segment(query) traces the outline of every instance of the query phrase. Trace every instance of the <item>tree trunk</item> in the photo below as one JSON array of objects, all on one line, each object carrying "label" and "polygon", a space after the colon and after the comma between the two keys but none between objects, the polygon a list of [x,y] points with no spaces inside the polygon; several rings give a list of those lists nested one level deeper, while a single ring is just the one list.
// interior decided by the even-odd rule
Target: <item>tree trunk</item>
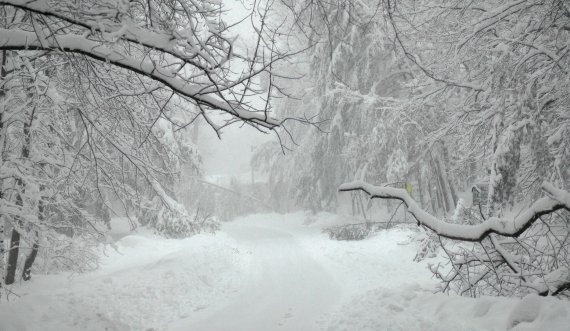
[{"label": "tree trunk", "polygon": [[12,232],[10,245],[8,258],[8,262],[6,268],[7,270],[5,280],[5,284],[9,285],[15,283],[15,275],[16,273],[20,241],[20,233],[15,229],[13,229]]},{"label": "tree trunk", "polygon": [[439,184],[442,194],[442,198],[444,199],[445,207],[446,212],[450,212],[455,208],[456,202],[451,192],[449,182],[447,178],[446,173],[445,165],[442,159],[438,157],[433,161],[436,165],[436,170]]},{"label": "tree trunk", "polygon": [[[39,235],[37,231],[35,233],[34,242],[30,254],[26,257],[22,273],[22,278],[25,282],[31,279],[31,269],[38,253],[39,247]],[[41,196],[38,205],[38,219],[41,223],[44,219],[44,202]],[[40,186],[40,192],[43,191],[43,186]]]},{"label": "tree trunk", "polygon": [[450,210],[449,202],[447,198],[447,194],[441,172],[438,160],[437,159],[433,160],[432,161],[434,167],[436,176],[435,180],[436,180],[437,191],[440,204],[445,213],[449,212]]},{"label": "tree trunk", "polygon": [[434,186],[432,182],[432,179],[428,177],[428,185],[429,201],[430,201],[433,213],[437,215],[437,194],[434,195],[433,192],[433,188]]},{"label": "tree trunk", "polygon": [[416,174],[418,186],[418,188],[417,188],[420,205],[422,208],[426,208],[425,204],[424,203],[424,198],[422,190],[422,179],[420,166],[418,165],[416,169]]},{"label": "tree trunk", "polygon": [[447,147],[442,143],[442,145],[444,156],[444,161],[443,166],[444,176],[446,180],[446,183],[449,189],[453,203],[453,209],[457,205],[458,199],[454,186],[452,183],[451,179],[449,178],[449,174],[447,170],[447,166],[452,164],[451,163]]},{"label": "tree trunk", "polygon": [[27,281],[31,279],[31,269],[37,255],[39,247],[37,239],[36,239],[33,245],[32,250],[28,256],[26,258],[23,269],[22,275],[23,281]]},{"label": "tree trunk", "polygon": [[[0,271],[2,274],[5,269],[4,270],[5,252],[5,246],[4,240],[5,232],[5,225],[4,221],[0,218]],[[2,278],[0,275],[0,289],[2,286]],[[1,200],[1,195],[0,198]]]},{"label": "tree trunk", "polygon": [[[4,119],[4,98],[5,94],[4,85],[4,80],[6,76],[5,66],[6,64],[6,57],[7,51],[3,50],[1,53],[2,57],[0,69],[0,80],[3,84],[0,88],[0,152],[0,168],[3,164],[3,153],[5,145],[5,138],[6,136],[3,119]],[[5,246],[4,242],[6,222],[2,216],[2,213],[0,213],[1,230],[0,235],[0,272],[2,275],[5,270],[4,267]],[[4,200],[3,181],[4,180],[0,180],[0,200]],[[0,276],[0,288],[2,284],[2,280]]]},{"label": "tree trunk", "polygon": [[[12,232],[6,275],[5,282],[8,285],[15,283],[15,277],[18,261],[19,249],[21,238],[21,236],[17,229],[13,227]],[[24,132],[24,142],[21,153],[22,158],[29,159],[31,135],[30,130],[34,115],[35,107],[32,111],[31,118],[29,122],[24,123],[23,134]],[[16,205],[23,208],[23,202],[22,195],[25,190],[25,184],[21,178],[15,178],[16,185],[20,188],[20,192],[16,192]],[[16,222],[20,224],[22,220],[16,217]],[[32,257],[31,264],[35,260],[35,256]]]}]

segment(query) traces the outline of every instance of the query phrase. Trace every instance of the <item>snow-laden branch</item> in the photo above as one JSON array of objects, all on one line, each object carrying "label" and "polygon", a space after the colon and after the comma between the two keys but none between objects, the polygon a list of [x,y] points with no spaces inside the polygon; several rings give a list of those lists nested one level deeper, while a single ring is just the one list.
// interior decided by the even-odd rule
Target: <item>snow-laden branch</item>
[{"label": "snow-laden branch", "polygon": [[194,84],[180,77],[167,66],[147,59],[138,59],[119,49],[111,48],[96,41],[90,40],[82,36],[72,34],[60,35],[55,35],[48,39],[40,40],[35,33],[30,32],[0,29],[0,49],[13,50],[57,50],[65,52],[82,54],[94,59],[110,63],[145,76],[162,83],[176,92],[193,100],[199,104],[228,113],[242,120],[256,124],[269,129],[273,129],[281,124],[278,120],[268,117],[266,113],[247,110],[241,106],[216,95],[204,93],[204,86]]},{"label": "snow-laden branch", "polygon": [[403,189],[376,186],[360,181],[356,181],[343,184],[339,188],[339,192],[356,191],[362,191],[368,194],[370,198],[395,199],[399,200],[406,204],[410,213],[415,217],[418,223],[427,227],[439,235],[447,238],[465,241],[480,242],[490,234],[495,233],[503,236],[512,237],[517,237],[543,215],[549,214],[560,209],[565,209],[570,211],[570,207],[557,199],[568,198],[568,192],[554,188],[551,184],[544,182],[543,189],[548,192],[552,190],[556,198],[546,197],[540,198],[527,209],[514,218],[500,218],[492,217],[482,223],[474,225],[448,223],[424,211],[410,195]]},{"label": "snow-laden branch", "polygon": [[554,199],[565,205],[566,209],[570,209],[570,192],[565,191],[561,189],[555,188],[551,183],[545,182],[542,186],[543,190],[546,192]]},{"label": "snow-laden branch", "polygon": [[547,274],[542,278],[537,279],[531,283],[523,283],[523,285],[527,287],[534,288],[539,294],[544,296],[549,295],[556,295],[565,290],[570,288],[570,268],[566,267],[563,267],[556,269]]},{"label": "snow-laden branch", "polygon": [[[114,15],[118,15],[119,11],[103,5],[101,9],[96,7],[88,12],[82,12],[77,8],[69,8],[70,3],[62,2],[55,4],[48,0],[1,0],[0,5],[8,5],[29,12],[49,17],[66,22],[70,24],[84,28],[90,31],[102,32],[108,39],[115,38],[135,43],[151,49],[167,53],[189,64],[200,67],[203,65],[194,60],[197,56],[206,61],[209,66],[201,69],[208,70],[220,65],[194,36],[190,36],[182,31],[159,32],[139,27],[134,21],[121,22],[111,19]],[[201,7],[199,2],[192,2],[195,8],[190,13],[197,16],[201,13],[208,13],[208,9]]]}]

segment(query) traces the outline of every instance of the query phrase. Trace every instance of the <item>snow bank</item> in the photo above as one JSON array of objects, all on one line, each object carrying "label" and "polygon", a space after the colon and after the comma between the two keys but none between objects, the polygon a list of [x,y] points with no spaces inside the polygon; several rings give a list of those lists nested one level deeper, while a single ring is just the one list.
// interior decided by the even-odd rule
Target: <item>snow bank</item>
[{"label": "snow bank", "polygon": [[567,330],[570,322],[570,306],[567,301],[562,301],[551,297],[546,298],[533,295],[520,299],[485,297],[475,299],[471,298],[434,294],[418,285],[411,285],[397,289],[389,289],[382,287],[368,291],[364,294],[356,297],[335,314],[329,325],[329,331],[354,330],[478,330],[484,331],[497,330]]},{"label": "snow bank", "polygon": [[171,321],[190,316],[207,307],[229,300],[242,286],[249,263],[249,255],[238,248],[235,241],[222,233],[214,235],[201,234],[182,240],[168,240],[149,234],[129,235],[116,242],[117,251],[107,249],[100,271],[82,275],[70,275],[34,276],[32,283],[24,283],[16,290],[21,297],[11,296],[12,301],[0,303],[0,331],[47,330],[166,330]]},{"label": "snow bank", "polygon": [[[434,293],[437,282],[427,267],[427,263],[437,263],[441,257],[427,259],[419,263],[412,262],[419,246],[415,239],[419,235],[414,229],[403,226],[381,232],[370,238],[360,241],[331,241],[324,235],[315,236],[302,241],[303,245],[315,255],[315,259],[322,261],[345,287],[345,302],[337,311],[330,314],[326,330],[332,331],[379,330],[549,330],[567,330],[570,323],[570,302],[551,297],[528,296],[522,299],[489,297],[472,298]],[[342,224],[343,218],[336,215],[323,213],[314,216],[314,221],[309,227],[320,228],[332,225]]]}]

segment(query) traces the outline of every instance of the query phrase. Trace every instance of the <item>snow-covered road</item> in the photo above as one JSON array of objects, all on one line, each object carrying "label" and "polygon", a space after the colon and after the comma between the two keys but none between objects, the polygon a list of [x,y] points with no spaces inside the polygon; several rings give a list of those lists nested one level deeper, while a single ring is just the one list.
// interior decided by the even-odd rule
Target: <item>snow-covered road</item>
[{"label": "snow-covered road", "polygon": [[294,234],[281,229],[272,228],[270,224],[245,225],[240,223],[230,223],[223,227],[225,231],[251,252],[252,262],[251,272],[240,294],[219,309],[204,311],[202,315],[194,317],[195,322],[186,323],[182,322],[173,330],[215,331],[220,330],[246,331],[257,330],[319,330],[324,322],[321,316],[325,313],[331,311],[339,301],[343,290],[330,273],[301,246]]},{"label": "snow-covered road", "polygon": [[69,330],[158,331],[260,331],[311,330],[341,331],[380,330],[566,330],[570,322],[570,305],[568,301],[530,296],[523,299],[493,298],[472,299],[432,293],[437,283],[431,276],[426,264],[437,259],[420,263],[412,262],[418,247],[412,239],[418,234],[410,229],[393,229],[381,232],[369,239],[353,242],[331,241],[321,231],[322,227],[340,221],[339,217],[329,214],[311,216],[315,222],[307,224],[308,215],[297,213],[286,215],[251,215],[227,224],[215,235],[203,234],[182,240],[167,240],[143,231],[123,237],[116,244],[117,251],[107,248],[101,251],[102,258],[100,270],[83,274],[34,275],[33,281],[24,283],[13,289],[19,296],[12,295],[9,302],[0,302],[0,331],[65,331]]}]

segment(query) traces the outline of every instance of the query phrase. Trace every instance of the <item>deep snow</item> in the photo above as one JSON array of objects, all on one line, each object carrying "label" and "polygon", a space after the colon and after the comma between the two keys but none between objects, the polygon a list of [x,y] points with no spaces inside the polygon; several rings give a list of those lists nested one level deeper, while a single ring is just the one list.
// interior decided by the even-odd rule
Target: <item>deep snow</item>
[{"label": "deep snow", "polygon": [[23,330],[248,330],[539,330],[566,330],[570,324],[570,303],[552,298],[527,297],[523,299],[487,298],[472,299],[431,293],[437,284],[426,267],[429,260],[420,263],[412,262],[417,249],[413,229],[399,228],[382,232],[372,238],[356,242],[331,241],[321,231],[322,226],[339,222],[339,216],[321,213],[308,225],[305,213],[253,215],[225,224],[220,232],[214,235],[203,234],[183,240],[166,240],[143,231],[120,238],[115,249],[106,247],[100,270],[82,275],[59,274],[47,276],[35,275],[32,282],[21,284],[13,290],[21,297],[10,296],[10,302],[0,302],[0,331]]}]

